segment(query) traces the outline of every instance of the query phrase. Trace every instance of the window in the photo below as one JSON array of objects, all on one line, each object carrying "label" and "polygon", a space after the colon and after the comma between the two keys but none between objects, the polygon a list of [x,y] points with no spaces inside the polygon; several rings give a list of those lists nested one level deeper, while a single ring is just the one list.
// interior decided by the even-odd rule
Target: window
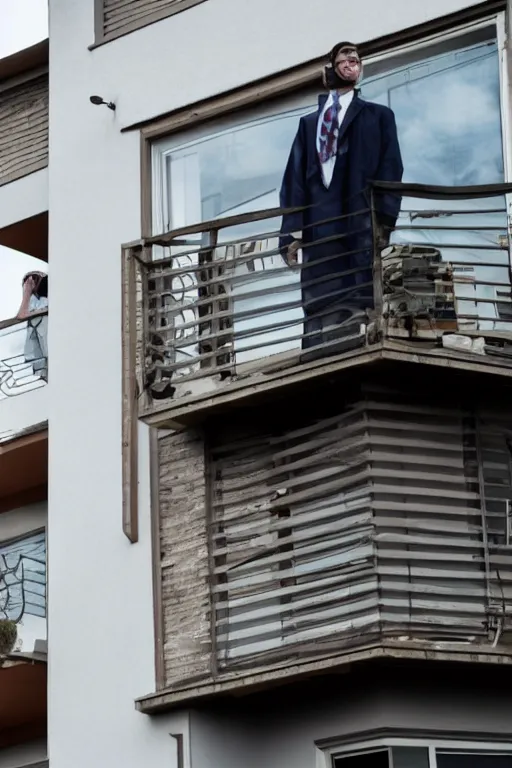
[{"label": "window", "polygon": [[427,748],[403,747],[390,747],[390,748],[364,752],[356,755],[346,756],[334,758],[334,768],[429,768],[429,753]]},{"label": "window", "polygon": [[317,768],[512,768],[512,746],[486,743],[435,741],[430,742],[404,738],[374,741],[342,748],[331,748],[317,751]]},{"label": "window", "polygon": [[[464,185],[502,182],[504,175],[500,99],[500,78],[496,26],[492,24],[474,32],[401,56],[366,65],[362,94],[365,99],[389,105],[395,111],[404,163],[404,181],[444,185]],[[300,97],[283,102],[279,106],[219,124],[217,130],[207,126],[183,136],[157,142],[153,149],[154,193],[153,234],[229,214],[272,207],[277,201],[283,172],[300,116],[316,108],[316,93],[310,92]]]},{"label": "window", "polygon": [[204,2],[204,0],[139,0],[135,2],[131,0],[96,0],[96,44],[108,41],[129,33],[155,22]]},{"label": "window", "polygon": [[[390,105],[396,114],[407,182],[444,185],[470,185],[499,182],[505,180],[500,93],[501,85],[497,22],[486,22],[465,33],[453,34],[428,44],[411,46],[408,53],[392,54],[367,63],[362,95],[367,99]],[[282,176],[300,116],[315,109],[317,94],[310,91],[272,107],[219,123],[216,129],[206,126],[172,138],[156,142],[153,147],[153,230],[156,234],[214,218],[277,206]],[[283,272],[279,255],[260,259],[262,285],[272,287],[272,304],[291,306],[273,313],[271,322],[282,327],[286,322],[287,332],[265,329],[258,337],[259,349],[244,349],[241,333],[269,325],[268,316],[262,315],[234,322],[237,363],[299,349],[302,318],[298,272]],[[495,248],[502,228],[506,232],[506,200],[499,206],[503,213],[489,213],[488,225],[495,231],[463,232],[442,228],[443,219],[437,231],[414,229],[414,239],[431,244],[434,238],[443,258],[449,258],[457,235],[463,251],[465,235],[473,245],[476,239],[489,249],[474,249],[474,262],[465,269],[478,274],[483,282],[500,282],[505,297],[510,285],[508,274],[509,253]],[[480,294],[461,284],[458,295],[470,309],[479,301],[479,312],[485,306],[486,328],[499,329],[500,302],[494,286],[482,286]],[[251,304],[262,300],[241,297],[244,292],[243,275],[238,273],[229,293],[234,312],[250,314]],[[450,226],[468,227],[468,214],[451,213]],[[400,224],[407,226],[409,210],[418,204],[404,199]],[[279,221],[262,221],[261,232],[277,232]],[[412,234],[405,229],[394,233],[394,242],[409,241]],[[432,201],[426,204],[441,218],[444,202]],[[223,232],[226,238],[243,238],[244,230]],[[188,295],[192,303],[198,287],[191,284]],[[270,237],[265,246],[275,250],[277,239]],[[199,242],[192,238],[182,246],[189,249]],[[282,281],[286,281],[286,291],[278,292]],[[251,224],[251,236],[257,234],[255,226]]]},{"label": "window", "polygon": [[14,649],[29,652],[33,652],[35,640],[46,640],[46,535],[43,530],[18,539],[0,543],[0,619],[7,619],[15,622],[18,626],[18,639]]}]

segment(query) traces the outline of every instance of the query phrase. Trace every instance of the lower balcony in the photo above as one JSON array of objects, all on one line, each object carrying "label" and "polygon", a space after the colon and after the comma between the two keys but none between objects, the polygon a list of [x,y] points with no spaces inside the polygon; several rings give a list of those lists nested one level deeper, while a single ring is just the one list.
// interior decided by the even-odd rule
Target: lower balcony
[{"label": "lower balcony", "polygon": [[[47,525],[46,476],[43,485],[31,486],[42,481],[39,476],[43,463],[38,458],[43,442],[37,440],[28,445],[25,438],[17,438],[18,447],[4,454],[0,443],[0,731],[0,765],[47,767],[47,603],[46,596],[47,548],[46,533]],[[24,475],[26,487],[22,492],[17,486]]]},{"label": "lower balcony", "polygon": [[[251,213],[189,227],[127,247],[124,260],[125,376],[130,378],[135,367],[141,392],[141,417],[154,426],[178,426],[200,421],[220,407],[249,404],[254,398],[288,386],[378,361],[456,368],[507,377],[512,374],[512,302],[510,272],[510,243],[507,201],[511,185],[449,188],[406,184],[374,184],[366,210],[333,221],[333,236],[306,243],[307,232],[295,263],[285,264],[279,244],[279,209]],[[378,224],[377,201],[382,191],[402,197],[400,216],[390,238],[384,240]]]},{"label": "lower balcony", "polygon": [[427,660],[512,665],[512,490],[510,385],[497,378],[472,376],[457,370],[430,369],[427,377],[420,366],[408,366],[396,377],[396,367],[369,366],[354,376],[325,380],[250,408],[218,414],[197,428],[158,431],[158,448],[154,451],[152,513],[155,517],[155,544],[158,688],[138,702],[139,710],[149,713],[224,696],[239,696],[324,674],[335,674],[376,659]]}]

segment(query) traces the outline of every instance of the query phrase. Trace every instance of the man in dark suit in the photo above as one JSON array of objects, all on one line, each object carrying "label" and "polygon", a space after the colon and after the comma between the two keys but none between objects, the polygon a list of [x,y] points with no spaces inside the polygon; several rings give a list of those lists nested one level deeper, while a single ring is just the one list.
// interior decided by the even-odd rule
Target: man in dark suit
[{"label": "man in dark suit", "polygon": [[[362,73],[362,64],[356,45],[346,42],[336,44],[330,55],[330,66],[325,69],[324,79],[330,93],[319,97],[319,108],[315,113],[302,117],[291,151],[281,187],[280,203],[283,208],[306,207],[303,211],[283,215],[280,242],[281,252],[290,267],[297,262],[297,250],[302,247],[303,261],[301,276],[302,297],[305,316],[303,350],[325,343],[340,334],[340,326],[363,320],[367,310],[373,308],[371,217],[369,211],[369,184],[372,180],[401,182],[403,169],[394,114],[388,107],[364,101],[356,88]],[[400,198],[392,194],[381,194],[376,199],[377,217],[382,241],[385,242],[396,223],[400,207]]]}]

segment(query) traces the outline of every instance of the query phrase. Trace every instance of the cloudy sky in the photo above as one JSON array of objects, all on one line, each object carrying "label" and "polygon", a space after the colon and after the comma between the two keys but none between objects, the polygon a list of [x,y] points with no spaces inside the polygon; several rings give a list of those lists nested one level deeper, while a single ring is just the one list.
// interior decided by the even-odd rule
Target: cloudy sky
[{"label": "cloudy sky", "polygon": [[[0,0],[1,13],[0,36],[0,59],[38,42],[46,38],[48,34],[48,0]],[[21,297],[21,280],[26,271],[36,268],[40,268],[40,262],[30,257],[0,246],[1,277],[0,282],[0,320],[14,315],[18,309]]]}]

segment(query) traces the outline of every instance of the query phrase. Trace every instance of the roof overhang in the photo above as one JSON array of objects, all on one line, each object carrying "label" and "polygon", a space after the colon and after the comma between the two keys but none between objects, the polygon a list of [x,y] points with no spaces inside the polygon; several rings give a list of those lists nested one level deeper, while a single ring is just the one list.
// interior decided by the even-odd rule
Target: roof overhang
[{"label": "roof overhang", "polygon": [[45,39],[38,43],[8,56],[0,59],[0,86],[4,85],[5,81],[11,80],[34,70],[47,66],[49,62],[49,39]]},{"label": "roof overhang", "polygon": [[47,728],[47,663],[28,658],[31,654],[26,654],[27,658],[21,659],[6,659],[0,669],[0,748],[4,748],[45,736]]},{"label": "roof overhang", "polygon": [[48,459],[48,432],[47,423],[42,423],[0,442],[0,512],[40,501],[47,498]]}]

